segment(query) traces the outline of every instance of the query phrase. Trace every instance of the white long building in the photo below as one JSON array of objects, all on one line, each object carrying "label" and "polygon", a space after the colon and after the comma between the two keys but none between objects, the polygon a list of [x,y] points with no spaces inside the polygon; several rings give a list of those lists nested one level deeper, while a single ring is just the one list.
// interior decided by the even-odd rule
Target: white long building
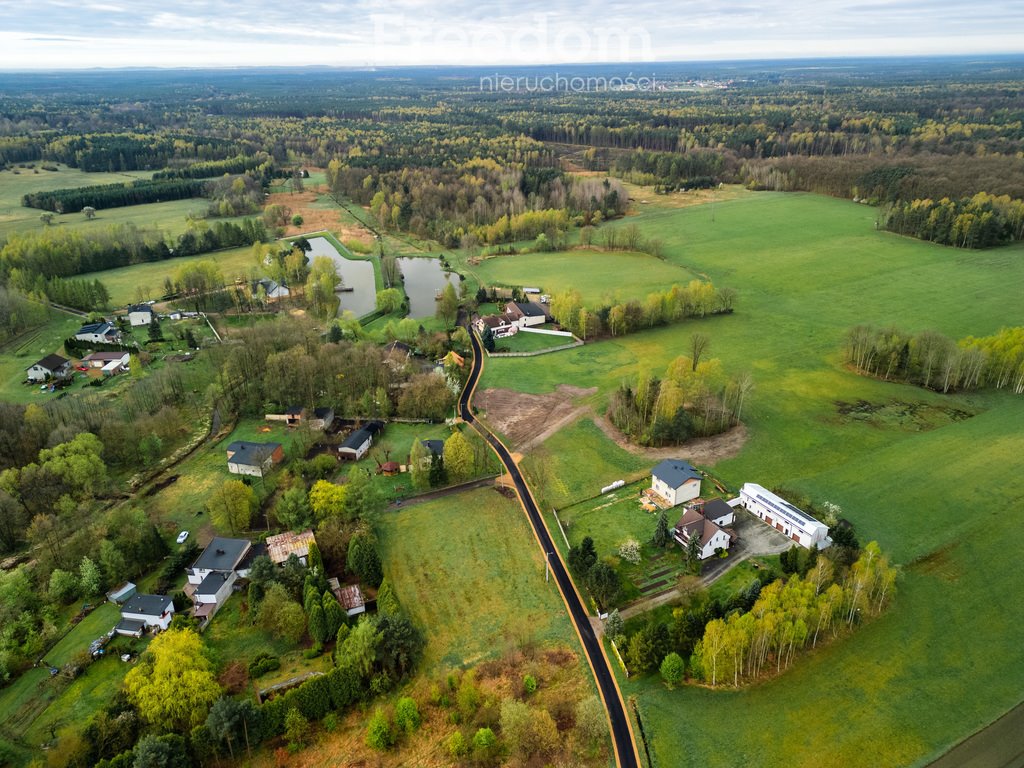
[{"label": "white long building", "polygon": [[832,543],[828,536],[828,527],[782,498],[755,483],[745,483],[740,490],[740,498],[743,505],[747,510],[794,541],[807,548],[824,549]]}]

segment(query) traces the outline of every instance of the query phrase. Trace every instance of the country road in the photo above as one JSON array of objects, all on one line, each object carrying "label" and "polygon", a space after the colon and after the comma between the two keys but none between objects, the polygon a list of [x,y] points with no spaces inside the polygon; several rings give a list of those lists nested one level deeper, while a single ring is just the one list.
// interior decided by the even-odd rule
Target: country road
[{"label": "country road", "polygon": [[629,719],[622,697],[600,642],[591,623],[590,618],[542,519],[535,501],[518,467],[507,448],[482,424],[475,419],[471,406],[473,395],[483,368],[483,351],[477,335],[469,328],[469,333],[473,348],[473,367],[459,401],[459,411],[464,421],[474,427],[490,444],[507,470],[516,488],[518,495],[540,545],[549,563],[550,568],[577,632],[594,675],[609,718],[616,763],[621,768],[640,768],[640,762]]}]

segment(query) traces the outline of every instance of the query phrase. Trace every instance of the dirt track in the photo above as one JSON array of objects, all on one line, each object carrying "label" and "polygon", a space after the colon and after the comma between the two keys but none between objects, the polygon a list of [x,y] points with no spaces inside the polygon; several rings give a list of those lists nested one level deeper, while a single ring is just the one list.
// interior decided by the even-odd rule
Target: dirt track
[{"label": "dirt track", "polygon": [[748,434],[745,426],[740,425],[720,435],[692,440],[681,446],[662,448],[647,448],[635,445],[604,416],[597,414],[589,404],[576,405],[577,399],[594,394],[597,388],[583,389],[562,384],[552,393],[541,395],[526,394],[506,389],[489,389],[476,393],[475,402],[484,410],[487,422],[507,437],[511,447],[524,453],[537,446],[560,429],[585,416],[590,417],[609,438],[631,453],[655,460],[683,456],[697,464],[712,465],[721,460],[736,456],[747,440]]}]

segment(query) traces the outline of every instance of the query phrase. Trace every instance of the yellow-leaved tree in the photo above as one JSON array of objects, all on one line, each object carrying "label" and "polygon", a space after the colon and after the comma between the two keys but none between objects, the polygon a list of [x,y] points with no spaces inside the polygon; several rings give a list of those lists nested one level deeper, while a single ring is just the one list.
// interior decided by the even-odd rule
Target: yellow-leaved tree
[{"label": "yellow-leaved tree", "polygon": [[210,707],[221,696],[221,688],[217,681],[200,637],[191,629],[170,629],[154,638],[139,665],[129,671],[125,679],[125,688],[128,698],[137,708],[142,718],[155,727],[180,732],[186,732],[205,721]]}]

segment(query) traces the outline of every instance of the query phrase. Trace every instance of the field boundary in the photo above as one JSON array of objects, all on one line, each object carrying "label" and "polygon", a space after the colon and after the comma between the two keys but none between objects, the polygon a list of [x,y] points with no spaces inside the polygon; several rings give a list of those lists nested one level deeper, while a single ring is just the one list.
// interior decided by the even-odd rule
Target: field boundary
[{"label": "field boundary", "polygon": [[585,342],[575,337],[575,342],[561,345],[541,350],[525,352],[514,352],[492,353],[485,350],[488,357],[501,358],[526,357],[533,357],[583,346]]}]

